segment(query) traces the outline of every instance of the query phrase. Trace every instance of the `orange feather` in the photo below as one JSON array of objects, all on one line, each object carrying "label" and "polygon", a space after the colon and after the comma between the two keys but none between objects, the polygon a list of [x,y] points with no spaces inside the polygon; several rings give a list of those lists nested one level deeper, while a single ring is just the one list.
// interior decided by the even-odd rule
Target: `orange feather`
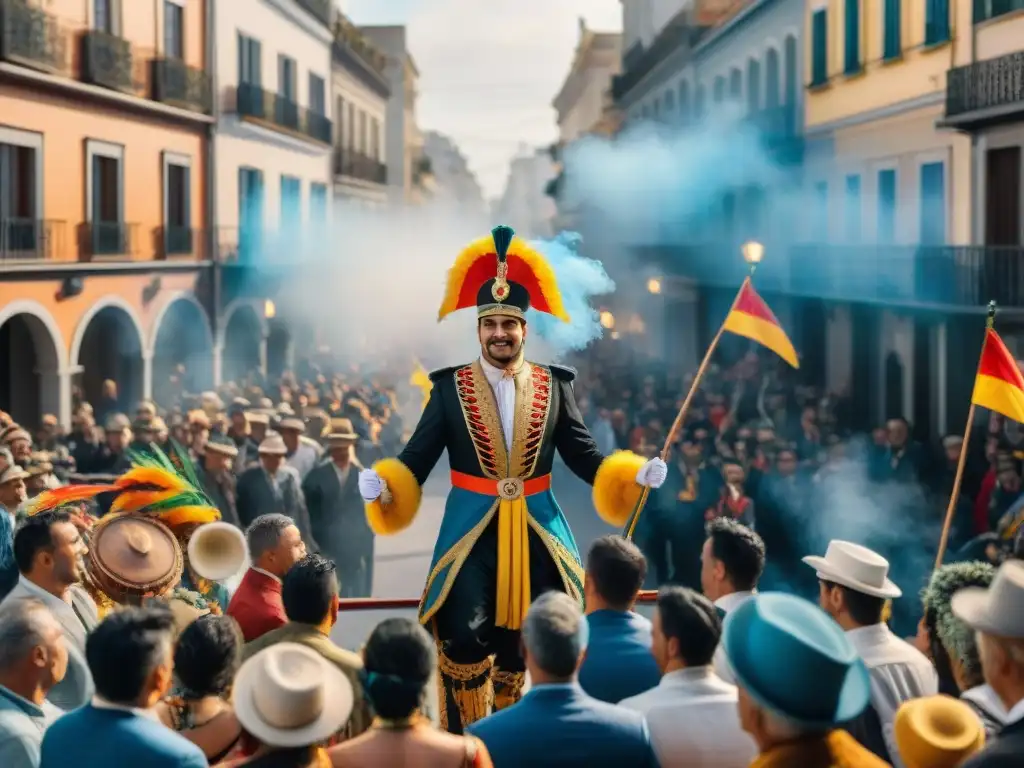
[{"label": "orange feather", "polygon": [[72,485],[46,491],[37,496],[27,505],[26,510],[29,516],[56,509],[67,504],[91,500],[101,493],[114,491],[118,489],[112,485]]},{"label": "orange feather", "polygon": [[134,467],[116,480],[115,485],[122,490],[138,485],[150,485],[169,490],[173,490],[177,493],[188,492],[191,488],[180,477],[168,471],[152,467]]},{"label": "orange feather", "polygon": [[180,494],[175,488],[170,490],[148,491],[124,491],[118,495],[111,505],[111,512],[136,512],[144,509],[149,506],[165,501]]},{"label": "orange feather", "polygon": [[220,520],[221,516],[218,508],[203,506],[185,506],[168,510],[158,515],[158,519],[169,527],[174,527],[191,524],[203,524]]}]

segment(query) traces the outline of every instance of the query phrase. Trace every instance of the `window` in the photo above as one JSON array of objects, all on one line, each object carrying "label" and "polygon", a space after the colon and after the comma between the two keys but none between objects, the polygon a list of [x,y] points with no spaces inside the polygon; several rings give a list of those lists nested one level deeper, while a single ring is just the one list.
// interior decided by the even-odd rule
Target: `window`
[{"label": "window", "polygon": [[747,105],[748,111],[752,114],[758,112],[761,107],[761,79],[760,62],[752,58],[748,61],[747,72]]},{"label": "window", "polygon": [[238,39],[238,83],[256,86],[261,86],[262,80],[261,44],[258,40],[239,34]]},{"label": "window", "polygon": [[845,185],[846,198],[845,202],[844,233],[845,241],[849,243],[855,243],[860,240],[862,223],[861,178],[859,174],[846,175]]},{"label": "window", "polygon": [[367,154],[367,117],[366,113],[360,110],[358,120],[358,142],[357,149],[360,154],[365,155]]},{"label": "window", "polygon": [[191,254],[193,249],[191,225],[191,191],[190,158],[166,153],[163,158],[164,172],[164,255]]},{"label": "window", "polygon": [[374,160],[379,162],[381,158],[380,143],[380,124],[377,118],[372,118],[371,121],[370,135],[371,141],[371,158]]},{"label": "window", "polygon": [[113,35],[117,35],[119,31],[119,0],[93,0],[93,28],[98,31]]},{"label": "window", "polygon": [[1011,13],[1020,10],[1019,0],[975,0],[973,5],[974,17],[974,22],[977,23]]},{"label": "window", "polygon": [[876,238],[878,243],[890,244],[895,241],[896,212],[897,198],[897,177],[895,169],[883,169],[878,172],[877,189],[877,225]]},{"label": "window", "polygon": [[813,11],[812,18],[811,42],[812,48],[812,69],[811,86],[817,86],[823,85],[828,81],[827,52],[828,43],[827,38],[827,11],[824,7]]},{"label": "window", "polygon": [[771,47],[766,55],[765,96],[765,106],[767,110],[780,106],[781,85],[780,68],[780,61],[778,51]]},{"label": "window", "polygon": [[934,162],[920,165],[920,244],[925,245],[943,245],[946,241],[946,206],[944,162]]},{"label": "window", "polygon": [[673,91],[667,91],[664,96],[664,111],[667,118],[671,119],[675,111],[675,95]]},{"label": "window", "polygon": [[287,176],[281,176],[281,227],[287,232],[297,233],[297,227],[301,226],[301,182],[298,178]]},{"label": "window", "polygon": [[42,231],[41,212],[42,135],[0,128],[0,257],[27,258],[35,257],[39,248],[45,244],[40,237]]},{"label": "window", "polygon": [[823,243],[828,240],[829,224],[829,207],[828,184],[827,180],[815,183],[814,200],[815,215],[812,222],[812,236],[815,241]]},{"label": "window", "polygon": [[87,183],[89,187],[87,201],[91,251],[92,255],[120,255],[128,253],[127,230],[123,221],[124,200],[123,177],[123,148],[118,145],[89,141],[86,146],[87,162]]},{"label": "window", "polygon": [[346,133],[344,126],[345,108],[345,101],[343,97],[338,96],[336,102],[334,122],[335,126],[335,146],[339,147],[343,147]]},{"label": "window", "polygon": [[347,142],[347,148],[351,150],[355,145],[355,127],[356,125],[354,105],[349,101],[347,108],[346,128],[345,133],[348,137]]},{"label": "window", "polygon": [[730,80],[729,91],[730,99],[734,101],[739,101],[742,94],[742,74],[741,70],[737,68],[732,68],[730,75]]},{"label": "window", "polygon": [[679,84],[679,122],[684,125],[688,123],[691,117],[690,110],[690,98],[689,83],[684,80]]},{"label": "window", "polygon": [[860,0],[844,0],[844,49],[845,53],[844,64],[844,73],[848,75],[859,73],[861,69],[860,44]]},{"label": "window", "polygon": [[950,40],[950,15],[949,0],[925,0],[925,45],[936,45]]},{"label": "window", "polygon": [[278,85],[277,92],[281,97],[290,102],[296,103],[296,65],[295,60],[280,53],[278,59]]},{"label": "window", "polygon": [[308,89],[309,87],[308,106],[309,110],[319,115],[326,115],[326,107],[325,84],[324,79],[312,73],[309,73]]},{"label": "window", "polygon": [[714,80],[713,91],[713,102],[716,104],[721,103],[725,97],[725,88],[726,84],[724,76],[716,76]]},{"label": "window", "polygon": [[696,90],[694,104],[694,115],[695,121],[700,121],[705,116],[706,90],[704,84],[698,84]]},{"label": "window", "polygon": [[315,224],[322,226],[326,224],[328,216],[328,189],[326,184],[314,183],[310,185],[310,221]]},{"label": "window", "polygon": [[883,60],[891,60],[900,57],[902,48],[901,37],[901,0],[884,0],[884,23]]},{"label": "window", "polygon": [[258,256],[260,252],[264,214],[264,184],[262,171],[244,167],[239,169],[239,260],[250,261]]},{"label": "window", "polygon": [[184,60],[184,8],[175,0],[164,0],[164,55],[169,58]]}]

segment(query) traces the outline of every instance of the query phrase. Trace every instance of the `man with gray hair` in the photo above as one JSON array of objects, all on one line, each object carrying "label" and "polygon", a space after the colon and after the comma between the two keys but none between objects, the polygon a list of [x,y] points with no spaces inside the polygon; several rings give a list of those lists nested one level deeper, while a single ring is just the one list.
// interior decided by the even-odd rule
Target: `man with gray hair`
[{"label": "man with gray hair", "polygon": [[288,621],[282,598],[282,579],[289,569],[306,555],[306,546],[298,528],[290,517],[282,514],[267,514],[255,519],[246,531],[251,565],[243,577],[228,606],[227,614],[238,622],[246,642],[251,642],[269,631],[285,625]]},{"label": "man with gray hair", "polygon": [[577,602],[564,593],[552,591],[542,595],[530,605],[522,627],[522,650],[532,688],[516,705],[502,710],[475,723],[467,730],[483,741],[491,755],[495,768],[526,766],[586,766],[590,768],[641,768],[657,765],[643,715],[589,697],[577,683],[577,672],[587,646],[589,631],[587,622]]},{"label": "man with gray hair", "polygon": [[46,699],[48,691],[63,678],[67,667],[68,652],[64,642],[62,627],[42,601],[30,598],[6,601],[0,609],[0,764],[6,768],[35,768],[39,767],[42,738],[46,728],[64,712]]}]

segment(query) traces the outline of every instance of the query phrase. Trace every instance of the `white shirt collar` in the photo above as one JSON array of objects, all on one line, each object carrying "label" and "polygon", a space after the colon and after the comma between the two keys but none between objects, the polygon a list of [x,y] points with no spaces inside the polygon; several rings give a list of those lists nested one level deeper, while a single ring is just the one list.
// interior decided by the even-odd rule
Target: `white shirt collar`
[{"label": "white shirt collar", "polygon": [[[490,363],[482,355],[479,360],[479,361],[487,379],[493,386],[502,379],[505,373],[506,369],[497,367]],[[520,365],[522,365],[523,361],[520,361]]]},{"label": "white shirt collar", "polygon": [[282,580],[277,576],[265,570],[255,566],[251,566],[251,569],[270,578],[279,583],[282,583]]},{"label": "white shirt collar", "polygon": [[1018,721],[1024,719],[1024,699],[1020,699],[1014,706],[1010,708],[1005,720],[1005,725],[1009,725]]},{"label": "white shirt collar", "polygon": [[847,630],[846,634],[855,645],[860,644],[860,648],[881,643],[887,641],[892,634],[888,627],[885,623],[880,623]]},{"label": "white shirt collar", "polygon": [[722,596],[715,601],[714,605],[727,613],[734,610],[756,594],[756,590],[752,591],[739,591]]},{"label": "white shirt collar", "polygon": [[706,666],[688,667],[664,673],[661,679],[661,685],[683,684],[694,682],[711,678],[715,670],[711,664]]},{"label": "white shirt collar", "polygon": [[126,705],[116,704],[108,701],[97,695],[94,695],[91,701],[93,707],[99,709],[124,711],[153,720],[157,722],[161,722],[155,712],[151,710]]}]

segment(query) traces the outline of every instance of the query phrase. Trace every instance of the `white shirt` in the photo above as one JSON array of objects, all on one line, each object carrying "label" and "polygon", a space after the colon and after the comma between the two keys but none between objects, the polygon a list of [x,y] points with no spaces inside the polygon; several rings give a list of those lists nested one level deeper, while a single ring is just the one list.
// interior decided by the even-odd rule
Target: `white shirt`
[{"label": "white shirt", "polygon": [[[754,591],[739,591],[719,597],[714,603],[715,607],[720,609],[728,614],[753,597],[757,593]],[[726,683],[735,684],[736,680],[728,661],[723,645],[719,644],[714,654],[713,663],[715,674]]]},{"label": "white shirt", "polygon": [[308,474],[319,462],[319,456],[316,449],[304,442],[300,442],[294,453],[287,457],[286,461],[288,465],[296,470],[301,480]]},{"label": "white shirt", "polygon": [[903,767],[895,740],[893,725],[896,712],[902,703],[915,698],[938,694],[938,676],[933,664],[919,651],[910,644],[894,635],[884,623],[846,631],[847,636],[869,670],[871,690],[870,702],[879,718],[891,761],[896,768]]},{"label": "white shirt", "polygon": [[332,466],[333,466],[340,485],[343,489],[348,478],[352,464],[347,464],[344,468],[340,468],[337,464],[331,461]]},{"label": "white shirt", "polygon": [[1024,699],[1019,701],[1010,709],[1004,722],[1004,726],[1011,724],[1024,719]]},{"label": "white shirt", "polygon": [[710,666],[678,670],[665,674],[655,688],[620,702],[619,706],[639,712],[645,716],[659,764],[663,768],[746,768],[756,756],[758,751],[755,742],[741,728],[738,715],[736,687],[721,680]]},{"label": "white shirt", "polygon": [[505,370],[494,366],[481,357],[480,361],[482,369],[495,397],[507,450],[511,451],[513,437],[515,406],[515,380],[513,376],[505,374]]}]

